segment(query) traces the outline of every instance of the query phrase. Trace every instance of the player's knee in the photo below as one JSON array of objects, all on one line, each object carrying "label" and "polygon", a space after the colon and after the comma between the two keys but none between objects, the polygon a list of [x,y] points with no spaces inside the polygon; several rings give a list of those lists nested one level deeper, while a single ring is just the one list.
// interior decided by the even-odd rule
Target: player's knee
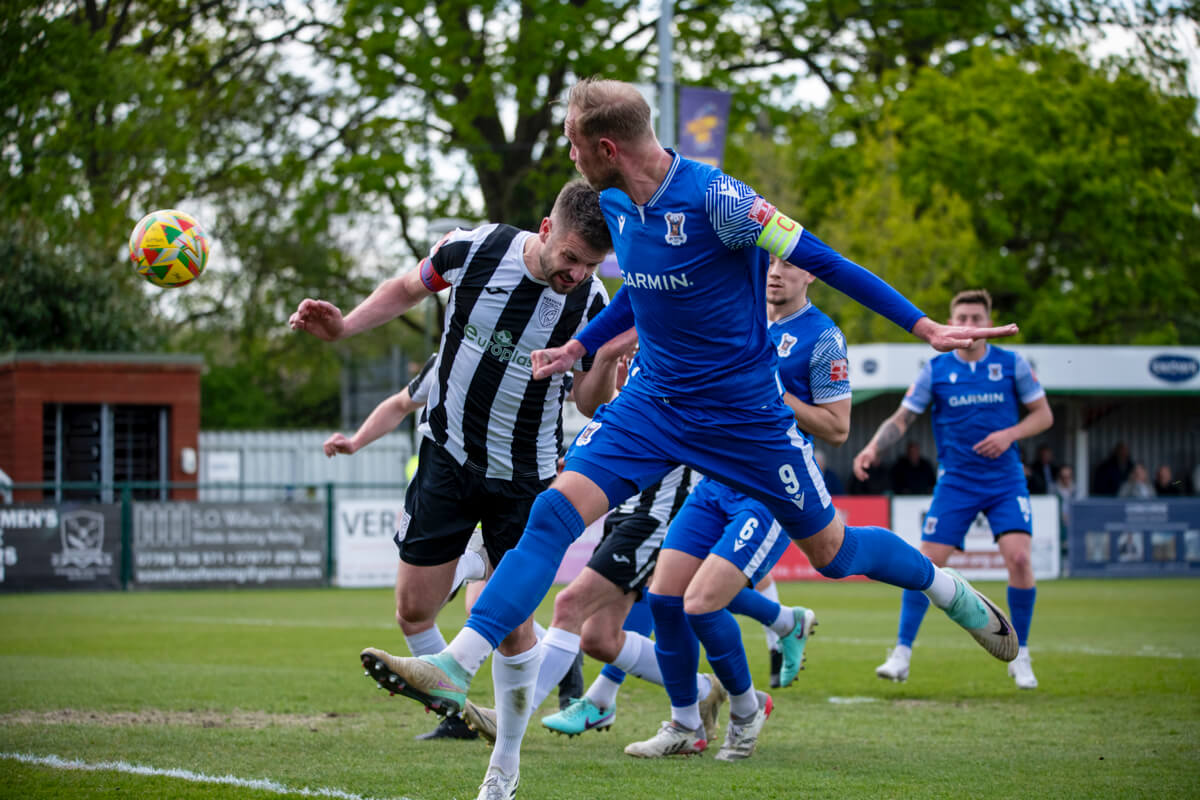
[{"label": "player's knee", "polygon": [[700,586],[694,581],[685,593],[683,603],[685,613],[689,615],[697,615],[710,613],[724,608],[728,601],[722,602],[723,598],[719,597],[707,586]]},{"label": "player's knee", "polygon": [[593,658],[604,663],[610,663],[618,657],[620,649],[617,643],[617,637],[613,631],[606,630],[601,631],[591,627],[585,627],[581,635],[580,646],[584,653]]},{"label": "player's knee", "polygon": [[396,616],[398,624],[404,629],[406,624],[421,625],[434,620],[438,607],[429,603],[427,598],[406,594],[402,594],[397,600]]},{"label": "player's knee", "polygon": [[586,600],[569,586],[558,594],[555,600],[552,627],[561,628],[568,630],[579,630],[584,621],[583,617]]}]

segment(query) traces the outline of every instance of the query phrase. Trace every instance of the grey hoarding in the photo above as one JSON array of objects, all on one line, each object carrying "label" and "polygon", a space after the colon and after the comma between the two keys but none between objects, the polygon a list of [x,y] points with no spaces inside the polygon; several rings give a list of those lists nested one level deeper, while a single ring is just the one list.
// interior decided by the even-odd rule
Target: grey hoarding
[{"label": "grey hoarding", "polygon": [[1071,575],[1079,577],[1148,577],[1189,575],[1200,576],[1200,500],[1165,498],[1139,500],[1096,498],[1072,503],[1069,545]]},{"label": "grey hoarding", "polygon": [[0,508],[0,591],[55,590],[71,589],[100,590],[120,588],[121,548],[119,504],[80,505],[76,504],[19,504]]},{"label": "grey hoarding", "polygon": [[327,545],[323,504],[317,503],[137,503],[133,508],[132,586],[136,588],[189,588],[250,585],[291,586],[318,586],[324,584]]}]

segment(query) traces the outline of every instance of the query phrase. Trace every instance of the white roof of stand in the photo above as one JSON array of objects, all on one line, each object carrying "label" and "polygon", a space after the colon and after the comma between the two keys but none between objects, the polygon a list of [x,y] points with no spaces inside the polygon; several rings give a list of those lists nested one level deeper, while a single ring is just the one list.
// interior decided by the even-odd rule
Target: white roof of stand
[{"label": "white roof of stand", "polygon": [[[1027,359],[1049,394],[1138,394],[1179,395],[1200,394],[1200,347],[1077,345],[1050,345],[1008,344],[997,342],[999,346],[1018,352]],[[852,345],[848,347],[851,384],[857,401],[885,392],[906,390],[926,361],[938,354],[925,344],[887,344]]]}]

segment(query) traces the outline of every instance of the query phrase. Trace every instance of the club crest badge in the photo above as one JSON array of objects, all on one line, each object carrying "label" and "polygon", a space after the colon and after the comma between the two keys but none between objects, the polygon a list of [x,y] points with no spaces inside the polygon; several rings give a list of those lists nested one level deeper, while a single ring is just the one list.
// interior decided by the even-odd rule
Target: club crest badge
[{"label": "club crest badge", "polygon": [[988,376],[991,381],[999,381],[1003,379],[1002,365],[997,363],[988,364],[989,372]]},{"label": "club crest badge", "polygon": [[111,563],[111,556],[103,551],[104,519],[102,513],[86,510],[79,510],[63,514],[61,518],[60,533],[63,550],[60,554],[54,554],[55,566],[66,566],[84,569],[89,567]]},{"label": "club crest badge", "polygon": [[670,244],[674,246],[680,246],[686,242],[687,236],[684,232],[685,214],[674,212],[668,212],[664,214],[667,225],[667,231],[665,235],[665,240]]},{"label": "club crest badge", "polygon": [[539,302],[536,313],[540,325],[545,328],[551,327],[558,319],[561,313],[564,304],[547,295],[543,294]]},{"label": "club crest badge", "polygon": [[785,358],[789,356],[794,345],[797,343],[798,339],[785,332],[779,342],[777,348],[778,357]]}]

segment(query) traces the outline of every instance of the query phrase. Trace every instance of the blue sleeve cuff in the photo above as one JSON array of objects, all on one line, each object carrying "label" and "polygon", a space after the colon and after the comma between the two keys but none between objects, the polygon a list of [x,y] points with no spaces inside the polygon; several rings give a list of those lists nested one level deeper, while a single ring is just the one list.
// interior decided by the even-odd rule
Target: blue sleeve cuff
[{"label": "blue sleeve cuff", "polygon": [[906,331],[911,331],[916,322],[926,315],[890,285],[873,273],[849,260],[817,238],[806,229],[787,260],[791,263],[810,272],[827,284],[891,321]]},{"label": "blue sleeve cuff", "polygon": [[628,293],[623,285],[613,297],[610,303],[588,323],[576,338],[584,345],[588,354],[593,354],[608,341],[634,326],[634,316]]}]

